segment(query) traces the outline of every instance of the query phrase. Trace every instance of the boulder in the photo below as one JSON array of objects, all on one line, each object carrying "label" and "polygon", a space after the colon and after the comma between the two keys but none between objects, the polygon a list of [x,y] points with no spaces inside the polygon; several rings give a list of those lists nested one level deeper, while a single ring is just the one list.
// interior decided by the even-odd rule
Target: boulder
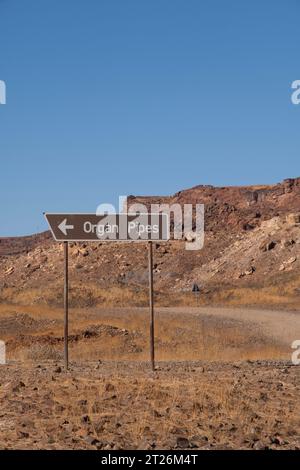
[{"label": "boulder", "polygon": [[241,277],[252,275],[256,270],[257,269],[253,266],[251,266],[244,271],[237,277],[241,278],[243,278]]},{"label": "boulder", "polygon": [[281,242],[281,244],[283,248],[287,248],[295,244],[295,240],[291,239],[283,239]]},{"label": "boulder", "polygon": [[268,241],[264,241],[260,246],[259,249],[264,252],[270,251],[275,248],[276,244],[276,242],[272,240],[266,240]]},{"label": "boulder", "polygon": [[9,267],[7,270],[6,268],[5,275],[11,275],[14,271],[14,267],[13,266]]},{"label": "boulder", "polygon": [[291,213],[286,216],[286,220],[287,224],[291,226],[295,226],[300,224],[300,213]]},{"label": "boulder", "polygon": [[286,265],[290,265],[294,263],[295,261],[296,263],[297,258],[294,256],[288,259],[288,260],[283,263]]}]

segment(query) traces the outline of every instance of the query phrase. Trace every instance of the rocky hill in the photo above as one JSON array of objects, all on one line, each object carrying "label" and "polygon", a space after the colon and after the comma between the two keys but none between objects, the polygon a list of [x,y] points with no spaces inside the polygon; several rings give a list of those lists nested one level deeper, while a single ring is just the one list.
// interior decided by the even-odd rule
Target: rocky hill
[{"label": "rocky hill", "polygon": [[[184,241],[173,241],[155,244],[154,258],[155,285],[160,303],[169,302],[171,298],[189,302],[192,284],[197,283],[201,289],[200,303],[257,303],[281,305],[296,308],[300,299],[300,290],[298,286],[300,271],[300,177],[269,186],[227,187],[199,186],[179,192],[169,197],[129,197],[127,204],[142,203],[148,206],[152,203],[205,204],[205,243],[202,251],[186,251]],[[147,250],[142,244],[102,243],[81,244],[71,243],[70,250],[71,301],[76,305],[105,303],[144,302],[147,285]],[[25,303],[40,302],[59,304],[62,298],[63,255],[61,245],[53,241],[49,232],[29,237],[0,238],[0,300]]]}]

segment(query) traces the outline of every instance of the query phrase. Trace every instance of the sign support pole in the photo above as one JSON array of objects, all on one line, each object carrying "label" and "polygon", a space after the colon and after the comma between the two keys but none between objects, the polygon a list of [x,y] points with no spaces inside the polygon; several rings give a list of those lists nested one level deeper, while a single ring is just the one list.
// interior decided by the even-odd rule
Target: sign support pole
[{"label": "sign support pole", "polygon": [[148,241],[148,254],[149,276],[149,302],[150,324],[150,354],[151,368],[153,372],[155,369],[155,357],[154,334],[154,307],[153,284],[153,252],[152,241]]},{"label": "sign support pole", "polygon": [[69,288],[69,284],[68,261],[68,243],[66,240],[64,243],[64,357],[65,369],[68,370],[69,361],[68,354],[68,322],[69,304],[68,300]]},{"label": "sign support pole", "polygon": [[[126,214],[122,213],[118,214],[87,214],[43,213],[50,227],[54,239],[58,242],[63,242],[64,260],[64,298],[63,302],[64,306],[64,363],[66,371],[69,366],[68,340],[69,292],[68,251],[68,242],[75,241],[106,241],[113,239],[117,241],[148,241],[149,296],[150,345],[150,360],[152,372],[155,370],[155,348],[154,325],[154,303],[153,280],[153,241],[151,237],[145,238],[142,234],[149,233],[155,233],[155,241],[167,241],[170,239],[169,222],[168,214],[164,213],[155,214],[147,213]],[[107,233],[114,233],[116,237],[107,239]],[[123,230],[124,224],[127,229]],[[97,230],[93,229],[97,226]],[[100,226],[102,230],[98,230]]]}]

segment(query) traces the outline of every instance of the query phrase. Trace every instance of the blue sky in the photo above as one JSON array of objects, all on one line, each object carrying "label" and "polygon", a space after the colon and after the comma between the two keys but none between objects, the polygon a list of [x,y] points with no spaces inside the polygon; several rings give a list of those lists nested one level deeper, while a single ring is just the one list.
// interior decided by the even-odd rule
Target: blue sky
[{"label": "blue sky", "polygon": [[300,78],[299,50],[300,38],[300,6],[298,0],[227,0],[4,0],[0,0],[0,80],[5,80],[7,87],[7,105],[0,105],[0,212],[0,236],[27,234],[47,229],[41,212],[91,212],[102,202],[116,203],[119,194],[166,195],[197,184],[234,185],[278,182],[287,177],[299,176],[300,120],[300,106],[291,105],[291,82]]}]

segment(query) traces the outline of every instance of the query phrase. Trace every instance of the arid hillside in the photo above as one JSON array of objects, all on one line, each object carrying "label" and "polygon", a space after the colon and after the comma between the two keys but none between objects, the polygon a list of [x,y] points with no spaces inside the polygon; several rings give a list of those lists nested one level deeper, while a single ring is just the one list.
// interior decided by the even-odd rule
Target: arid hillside
[{"label": "arid hillside", "polygon": [[[148,205],[152,203],[194,203],[203,203],[205,207],[205,247],[199,251],[186,251],[184,240],[155,244],[154,255],[154,267],[157,302],[162,305],[203,303],[212,304],[250,304],[273,305],[277,307],[295,308],[300,306],[300,178],[286,180],[273,186],[227,187],[197,186],[168,197],[129,197],[128,206],[138,202]],[[85,244],[71,243],[70,248],[71,303],[75,306],[114,305],[132,304],[138,306],[145,306],[147,290],[147,253],[144,244],[114,243],[95,243]],[[0,301],[21,304],[46,303],[56,306],[61,304],[62,296],[63,256],[61,244],[53,241],[49,232],[28,237],[10,238],[0,238]],[[191,289],[194,282],[200,286],[201,292],[198,299],[194,298]]]}]

